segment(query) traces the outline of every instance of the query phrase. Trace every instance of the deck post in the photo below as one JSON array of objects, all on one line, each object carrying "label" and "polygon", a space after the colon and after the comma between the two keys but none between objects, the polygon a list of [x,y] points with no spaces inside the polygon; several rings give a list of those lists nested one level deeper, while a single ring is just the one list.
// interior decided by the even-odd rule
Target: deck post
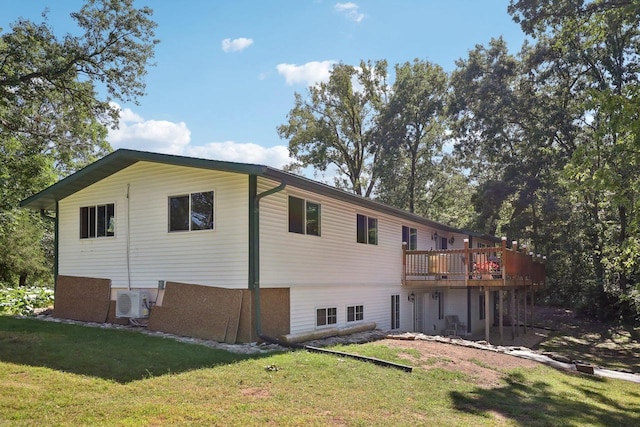
[{"label": "deck post", "polygon": [[523,300],[524,318],[524,333],[526,336],[527,332],[527,290],[526,281],[523,288],[524,292]]},{"label": "deck post", "polygon": [[402,261],[403,263],[402,284],[406,286],[407,263],[407,255],[406,255],[408,243],[406,242],[402,242]]},{"label": "deck post", "polygon": [[500,345],[503,345],[503,310],[504,306],[503,295],[503,289],[499,290],[499,329],[500,341]]},{"label": "deck post", "polygon": [[[507,237],[503,236],[501,239],[501,255],[502,265],[501,267],[502,271],[502,289],[504,290],[506,287],[506,249]],[[504,333],[503,327],[504,319],[503,312],[504,304],[503,297],[503,293],[501,290],[500,295],[500,344],[503,345]]]},{"label": "deck post", "polygon": [[516,312],[515,311],[516,319],[516,336],[520,336],[520,306],[521,294],[520,290],[518,288],[514,289],[515,294],[515,298]]},{"label": "deck post", "polygon": [[510,339],[514,340],[517,335],[516,315],[515,310],[516,312],[516,307],[515,288],[513,288],[509,291],[511,312],[510,314],[511,326],[511,334],[512,338]]},{"label": "deck post", "polygon": [[464,248],[465,252],[464,257],[464,268],[463,266],[464,273],[464,277],[465,287],[468,287],[469,273],[470,275],[471,269],[470,255],[469,246],[469,240],[470,239],[466,238],[462,241],[464,241]]},{"label": "deck post", "polygon": [[530,313],[531,321],[530,323],[532,328],[535,322],[535,316],[534,297],[535,293],[533,285],[531,287],[531,315]]},{"label": "deck post", "polygon": [[467,329],[466,334],[470,334],[472,330],[471,317],[471,300],[470,296],[471,294],[471,290],[468,283],[469,279],[469,274],[470,270],[469,265],[469,238],[463,238],[465,254],[463,260],[463,267],[462,269],[464,273],[464,285],[467,291],[467,323],[466,321]]},{"label": "deck post", "polygon": [[484,298],[485,312],[485,339],[488,344],[490,341],[490,317],[491,319],[490,310],[490,291],[489,287],[485,287],[484,290],[485,300]]}]

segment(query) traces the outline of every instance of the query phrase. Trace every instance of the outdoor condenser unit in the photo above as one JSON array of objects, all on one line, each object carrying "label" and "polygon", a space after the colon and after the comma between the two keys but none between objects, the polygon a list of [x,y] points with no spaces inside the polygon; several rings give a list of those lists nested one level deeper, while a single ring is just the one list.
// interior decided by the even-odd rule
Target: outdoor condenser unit
[{"label": "outdoor condenser unit", "polygon": [[116,317],[145,318],[149,316],[149,295],[147,291],[117,291],[116,308]]}]

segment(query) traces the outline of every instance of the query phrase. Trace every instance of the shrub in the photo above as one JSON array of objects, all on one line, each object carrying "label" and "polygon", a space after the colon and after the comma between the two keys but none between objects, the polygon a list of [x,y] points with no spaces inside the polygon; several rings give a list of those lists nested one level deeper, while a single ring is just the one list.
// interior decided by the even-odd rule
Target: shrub
[{"label": "shrub", "polygon": [[0,288],[0,314],[21,315],[29,316],[34,314],[36,309],[49,307],[53,304],[54,298],[54,293],[53,289],[45,287],[29,287],[13,288],[9,287],[7,288]]}]

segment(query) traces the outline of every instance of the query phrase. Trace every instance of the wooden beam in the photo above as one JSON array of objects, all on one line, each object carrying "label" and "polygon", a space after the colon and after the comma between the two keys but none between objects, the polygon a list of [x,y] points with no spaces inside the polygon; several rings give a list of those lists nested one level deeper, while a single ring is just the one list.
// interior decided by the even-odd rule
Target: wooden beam
[{"label": "wooden beam", "polygon": [[510,305],[511,335],[511,339],[514,340],[517,335],[516,315],[515,310],[516,312],[516,306],[515,289],[511,289],[510,291],[509,289]]},{"label": "wooden beam", "polygon": [[524,290],[523,300],[524,318],[524,333],[526,336],[527,332],[527,288],[525,285]]},{"label": "wooden beam", "polygon": [[503,309],[504,305],[503,298],[503,291],[499,290],[499,321],[499,329],[500,341],[500,345],[503,345]]},{"label": "wooden beam", "polygon": [[487,286],[484,289],[485,301],[484,299],[485,313],[485,339],[488,344],[490,341],[490,321],[491,317],[490,306],[490,290]]}]

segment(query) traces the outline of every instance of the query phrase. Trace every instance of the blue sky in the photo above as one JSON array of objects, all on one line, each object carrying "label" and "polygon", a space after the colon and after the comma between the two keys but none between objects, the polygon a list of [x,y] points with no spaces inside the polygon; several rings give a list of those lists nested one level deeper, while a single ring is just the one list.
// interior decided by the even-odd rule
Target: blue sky
[{"label": "blue sky", "polygon": [[[156,66],[149,68],[146,80],[148,94],[139,101],[140,105],[121,105],[121,128],[108,134],[113,148],[128,148],[225,160],[264,164],[280,168],[289,161],[286,141],[279,138],[276,128],[287,121],[287,114],[293,106],[295,92],[305,94],[308,86],[327,79],[331,64],[338,62],[356,65],[362,60],[388,60],[391,84],[393,65],[418,58],[439,64],[447,71],[453,70],[457,59],[464,58],[476,44],[487,44],[492,37],[504,36],[512,53],[518,51],[524,39],[519,27],[507,13],[508,0],[377,0],[348,2],[320,0],[268,0],[254,1],[136,0],[137,6],[148,5],[153,8],[157,29]],[[4,2],[0,25],[4,32],[20,16],[40,23],[43,9],[49,8],[49,21],[58,35],[76,31],[75,23],[68,14],[81,8],[82,0],[24,0]]]}]

